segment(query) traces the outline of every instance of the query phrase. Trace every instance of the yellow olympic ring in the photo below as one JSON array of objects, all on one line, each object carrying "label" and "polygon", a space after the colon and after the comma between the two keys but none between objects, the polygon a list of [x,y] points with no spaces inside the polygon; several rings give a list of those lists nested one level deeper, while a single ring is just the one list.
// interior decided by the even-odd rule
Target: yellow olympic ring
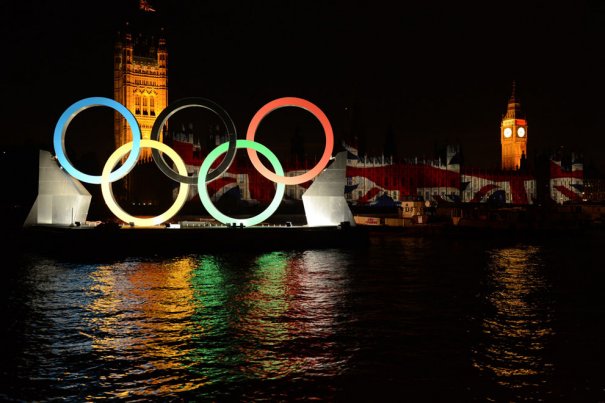
[{"label": "yellow olympic ring", "polygon": [[[149,218],[140,218],[132,216],[123,210],[117,203],[114,197],[110,180],[110,175],[112,171],[118,163],[133,147],[133,142],[129,142],[118,148],[108,159],[104,166],[101,176],[101,188],[103,197],[106,204],[112,213],[121,220],[128,223],[133,223],[138,226],[151,226],[158,225],[168,220],[178,213],[187,200],[189,184],[181,182],[178,194],[174,203],[168,210],[157,216]],[[169,156],[176,166],[180,175],[187,176],[188,174],[185,163],[175,150],[161,142],[147,139],[142,139],[140,144],[141,148],[149,148],[156,149]]]}]

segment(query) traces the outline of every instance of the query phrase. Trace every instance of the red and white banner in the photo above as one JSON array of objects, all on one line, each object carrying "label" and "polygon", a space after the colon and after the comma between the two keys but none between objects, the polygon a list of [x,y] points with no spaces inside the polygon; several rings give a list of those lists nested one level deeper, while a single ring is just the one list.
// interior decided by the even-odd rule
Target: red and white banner
[{"label": "red and white banner", "polygon": [[348,189],[351,193],[350,200],[362,204],[375,202],[379,196],[385,195],[395,200],[399,200],[403,196],[422,196],[426,199],[438,199],[454,201],[459,197],[460,173],[443,168],[437,167],[426,164],[406,164],[396,163],[377,167],[356,164],[352,166],[347,166],[346,174],[349,179]]},{"label": "red and white banner", "polygon": [[521,174],[516,172],[501,172],[493,173],[477,171],[470,171],[462,173],[461,184],[462,184],[461,193],[463,202],[471,202],[476,203],[491,200],[519,205],[532,204],[537,199],[536,182],[533,176]]},{"label": "red and white banner", "polygon": [[[460,173],[460,166],[457,162],[445,165],[422,162],[417,163],[363,162],[357,158],[348,160],[346,171],[347,181],[345,196],[352,204],[375,204],[383,200],[399,201],[405,196],[422,196],[425,200],[475,202],[486,202],[490,200],[517,205],[533,204],[537,199],[537,185],[535,177],[518,171],[491,171],[472,169],[467,169]],[[238,153],[233,164],[223,176],[208,185],[209,194],[215,201],[238,186],[241,199],[261,203],[270,203],[275,193],[275,184],[262,176],[249,162],[246,156],[241,157]],[[549,182],[550,196],[555,202],[562,203],[568,201],[581,200],[583,189],[583,164],[573,163],[567,167],[562,166],[561,161],[551,160]],[[174,141],[173,147],[182,157],[191,170],[190,174],[196,174],[203,159],[202,152],[194,150],[192,144],[178,141]],[[300,201],[302,195],[311,182],[286,187],[286,197]],[[284,166],[287,177],[297,175],[309,168],[305,166],[289,167]],[[197,197],[197,189],[192,187],[190,197]],[[350,149],[352,157],[356,150]]]},{"label": "red and white banner", "polygon": [[583,179],[584,175],[583,168],[583,164],[579,163],[574,163],[568,168],[563,168],[561,161],[551,160],[550,163],[550,197],[556,202],[560,204],[569,201],[581,201],[583,193]]}]

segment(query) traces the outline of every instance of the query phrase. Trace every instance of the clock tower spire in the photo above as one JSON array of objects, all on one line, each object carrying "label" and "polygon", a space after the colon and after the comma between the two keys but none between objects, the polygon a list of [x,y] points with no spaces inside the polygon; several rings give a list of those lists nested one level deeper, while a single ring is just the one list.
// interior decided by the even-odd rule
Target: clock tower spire
[{"label": "clock tower spire", "polygon": [[521,166],[522,159],[526,158],[527,152],[527,122],[521,110],[520,104],[518,101],[516,93],[516,84],[513,80],[512,92],[508,104],[507,110],[501,121],[501,168],[504,170],[518,170]]}]

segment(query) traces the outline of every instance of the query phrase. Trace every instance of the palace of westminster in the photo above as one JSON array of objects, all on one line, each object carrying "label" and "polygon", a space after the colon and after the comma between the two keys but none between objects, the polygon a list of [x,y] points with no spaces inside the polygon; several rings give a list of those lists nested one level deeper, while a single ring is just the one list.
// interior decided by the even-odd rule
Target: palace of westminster
[{"label": "palace of westminster", "polygon": [[[500,124],[501,170],[487,170],[461,166],[458,146],[448,146],[442,157],[432,161],[409,161],[403,162],[376,160],[357,155],[354,147],[343,146],[349,150],[347,169],[348,185],[345,193],[350,203],[371,204],[383,199],[400,200],[405,197],[416,196],[438,201],[479,202],[497,201],[508,204],[534,204],[547,200],[557,203],[580,201],[600,201],[605,199],[605,190],[601,180],[585,180],[582,159],[574,153],[558,151],[550,154],[543,167],[533,167],[533,173],[527,169],[527,143],[531,134],[513,83],[511,94]],[[114,54],[114,99],[126,106],[136,117],[140,125],[143,138],[150,138],[150,132],[156,117],[168,104],[168,45],[160,29],[151,33],[138,30],[131,24],[117,35]],[[170,136],[177,149],[194,174],[200,163],[194,156],[199,146],[187,132],[173,132]],[[255,184],[247,182],[244,173],[238,171],[238,163],[229,169],[242,198],[258,199],[254,194],[260,194]],[[116,146],[122,145],[131,138],[130,130],[124,118],[116,112],[114,122],[114,134]],[[139,193],[136,176],[127,182],[129,201],[136,202],[131,195]],[[154,11],[145,0],[141,0],[139,13],[143,19]],[[151,151],[146,149],[142,155],[140,165],[148,164],[151,159]],[[289,197],[298,199],[304,189],[299,187],[289,190]],[[235,186],[227,186],[222,189],[215,188],[215,199]]]}]

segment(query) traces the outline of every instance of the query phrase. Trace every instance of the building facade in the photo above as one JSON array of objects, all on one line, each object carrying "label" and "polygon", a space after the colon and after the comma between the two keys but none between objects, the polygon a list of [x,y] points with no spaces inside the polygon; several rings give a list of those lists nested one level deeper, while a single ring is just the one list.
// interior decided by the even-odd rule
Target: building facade
[{"label": "building facade", "polygon": [[[135,116],[140,126],[143,139],[149,139],[152,127],[156,117],[168,105],[168,88],[167,65],[168,54],[165,40],[161,31],[150,22],[151,14],[155,12],[146,2],[141,1],[136,21],[143,22],[136,26],[127,23],[124,30],[119,33],[115,44],[114,57],[114,99],[128,108]],[[132,140],[131,129],[125,120],[119,113],[115,112],[114,117],[114,136],[116,148]],[[141,161],[149,161],[151,157],[151,149],[141,149]]]}]

